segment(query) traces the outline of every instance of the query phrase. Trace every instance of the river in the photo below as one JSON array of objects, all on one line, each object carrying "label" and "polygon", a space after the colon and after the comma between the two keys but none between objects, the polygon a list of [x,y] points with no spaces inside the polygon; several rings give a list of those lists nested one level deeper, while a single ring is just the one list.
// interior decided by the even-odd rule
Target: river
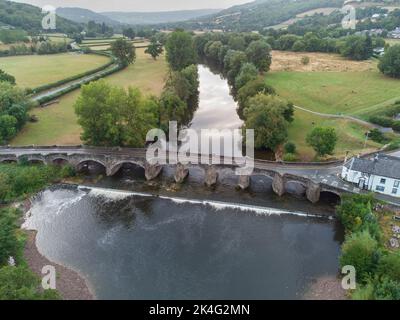
[{"label": "river", "polygon": [[[235,191],[234,182],[222,177],[216,189],[207,189],[202,185],[202,173],[191,172],[188,182],[182,186],[173,184],[173,173],[165,171],[159,181],[150,183],[144,181],[143,170],[127,164],[114,176],[98,180],[89,175],[84,186],[55,186],[36,195],[23,228],[37,231],[36,243],[40,252],[50,260],[76,270],[88,280],[97,298],[102,299],[302,299],[316,279],[326,276],[336,276],[338,269],[338,258],[343,237],[343,230],[334,217],[334,207],[328,203],[311,204],[301,197],[295,185],[287,189],[299,195],[289,195],[279,198],[271,190],[271,180],[267,177],[257,176],[252,179],[251,191]],[[222,128],[240,128],[241,122],[236,113],[236,106],[229,94],[229,88],[224,79],[211,73],[206,67],[200,66],[200,102],[191,124],[193,128],[198,129],[206,125]],[[214,103],[223,107],[217,111],[207,109]]]}]

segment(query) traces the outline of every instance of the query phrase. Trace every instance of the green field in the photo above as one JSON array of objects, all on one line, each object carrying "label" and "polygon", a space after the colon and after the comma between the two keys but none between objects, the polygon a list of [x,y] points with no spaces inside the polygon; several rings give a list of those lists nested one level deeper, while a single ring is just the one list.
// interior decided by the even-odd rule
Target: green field
[{"label": "green field", "polygon": [[380,145],[369,140],[365,149],[364,148],[365,138],[364,134],[370,129],[359,124],[346,120],[331,119],[319,116],[300,110],[296,110],[295,113],[294,122],[289,127],[289,141],[294,142],[296,145],[299,158],[304,161],[310,161],[314,160],[315,153],[312,148],[306,144],[306,136],[315,126],[334,127],[338,136],[338,140],[334,155],[335,158],[343,158],[348,150],[352,156],[360,153],[364,153],[376,150]]},{"label": "green field", "polygon": [[105,64],[109,61],[108,57],[97,55],[87,55],[72,53],[61,53],[63,54],[23,56],[7,57],[0,58],[0,69],[2,69],[15,77],[19,86],[32,88],[61,80],[99,67]]},{"label": "green field", "polygon": [[389,103],[396,99],[400,99],[400,80],[394,79],[384,76],[378,70],[374,71],[352,72],[277,72],[269,73],[266,78],[267,83],[273,86],[277,91],[279,95],[291,101],[295,104],[304,108],[318,112],[334,114],[345,114],[354,115],[363,118],[371,110],[385,106],[385,102]]},{"label": "green field", "polygon": [[[80,91],[77,90],[60,98],[58,104],[51,105],[45,108],[37,108],[31,111],[31,114],[35,114],[39,119],[38,123],[28,123],[19,134],[11,143],[13,145],[52,145],[56,144],[63,145],[72,145],[81,143],[80,138],[81,129],[77,122],[73,106],[78,96]],[[127,68],[104,79],[113,84],[126,87],[131,86],[135,86],[141,89],[144,94],[160,94],[164,85],[164,81],[167,71],[167,63],[163,57],[155,61],[149,56],[144,54],[144,49],[138,49],[136,63]]]}]

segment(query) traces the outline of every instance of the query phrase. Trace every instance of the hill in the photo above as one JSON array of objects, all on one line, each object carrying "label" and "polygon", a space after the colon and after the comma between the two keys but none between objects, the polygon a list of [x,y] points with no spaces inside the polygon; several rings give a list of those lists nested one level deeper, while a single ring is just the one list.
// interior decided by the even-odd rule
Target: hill
[{"label": "hill", "polygon": [[61,7],[56,9],[57,15],[72,21],[79,23],[87,23],[90,21],[94,21],[97,23],[104,23],[110,26],[119,26],[120,22],[111,19],[106,16],[87,9],[80,8],[76,7]]},{"label": "hill", "polygon": [[177,22],[194,19],[205,16],[217,13],[221,9],[200,9],[198,10],[188,10],[174,11],[152,12],[102,12],[101,15],[108,17],[108,18],[125,24],[140,25],[155,24],[173,22]]},{"label": "hill", "polygon": [[[18,29],[22,29],[26,31],[31,33],[37,32],[42,30],[41,24],[43,16],[40,8],[27,4],[8,1],[0,0],[0,24],[11,26]],[[57,32],[67,33],[71,33],[80,31],[83,28],[78,24],[61,17],[57,17]]]},{"label": "hill", "polygon": [[259,0],[240,5],[234,6],[207,17],[195,19],[179,24],[170,24],[169,27],[183,27],[195,29],[219,29],[235,31],[246,31],[261,30],[267,27],[273,26],[293,18],[297,15],[314,9],[331,7],[341,7],[343,4],[343,0]]}]

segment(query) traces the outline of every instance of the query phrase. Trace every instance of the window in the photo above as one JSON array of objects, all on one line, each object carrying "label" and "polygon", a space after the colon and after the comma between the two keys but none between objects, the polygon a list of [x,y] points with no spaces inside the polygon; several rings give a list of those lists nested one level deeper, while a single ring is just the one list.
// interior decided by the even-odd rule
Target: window
[{"label": "window", "polygon": [[385,187],[380,186],[376,186],[376,190],[380,192],[384,192],[385,191]]},{"label": "window", "polygon": [[397,188],[393,188],[392,190],[392,194],[397,194],[398,190]]},{"label": "window", "polygon": [[396,180],[394,182],[394,188],[399,188],[400,184],[400,181]]},{"label": "window", "polygon": [[382,178],[381,178],[380,182],[381,184],[385,184],[386,183],[386,179]]}]

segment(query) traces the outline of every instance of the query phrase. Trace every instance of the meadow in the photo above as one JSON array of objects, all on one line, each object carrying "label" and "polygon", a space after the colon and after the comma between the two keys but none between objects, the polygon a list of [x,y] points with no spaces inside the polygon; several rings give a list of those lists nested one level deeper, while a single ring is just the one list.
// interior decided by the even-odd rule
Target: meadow
[{"label": "meadow", "polygon": [[[74,110],[74,104],[81,91],[79,89],[60,98],[59,103],[51,105],[45,108],[36,108],[30,112],[37,116],[39,121],[35,123],[27,123],[21,132],[11,142],[12,145],[52,145],[56,144],[63,145],[68,145],[81,144],[80,136],[81,128],[77,123],[77,119]],[[150,56],[145,54],[143,49],[137,49],[137,58],[134,64],[123,70],[105,78],[105,80],[114,85],[122,86],[126,88],[132,86],[140,88],[144,94],[152,94],[159,95],[163,89],[164,81],[167,71],[167,65],[164,56],[155,61]]]},{"label": "meadow", "polygon": [[22,56],[4,57],[0,58],[0,68],[15,77],[19,86],[27,88],[32,88],[61,80],[99,67],[105,64],[109,61],[109,58],[104,56],[89,54],[88,55],[73,53],[61,53],[63,54]]},{"label": "meadow", "polygon": [[[346,60],[337,55],[318,53],[299,53],[274,51],[271,70],[266,76],[266,82],[274,87],[279,95],[299,106],[317,112],[331,114],[346,114],[367,119],[370,112],[391,104],[400,98],[400,80],[392,79],[381,74],[377,69],[377,60],[372,60],[359,62]],[[381,145],[368,140],[364,150],[365,134],[370,128],[361,125],[348,120],[323,117],[296,109],[295,118],[289,129],[289,140],[295,143],[301,160],[312,160],[314,152],[305,142],[307,133],[315,126],[329,126],[335,128],[339,138],[335,152],[334,157],[343,157],[348,150],[353,154],[372,151]],[[305,55],[311,59],[309,64],[304,65],[301,60]]]},{"label": "meadow", "polygon": [[295,143],[299,159],[303,161],[311,161],[315,160],[315,152],[306,142],[306,136],[315,126],[330,127],[334,127],[338,136],[338,141],[334,153],[333,158],[344,158],[347,152],[349,152],[349,156],[364,153],[371,152],[383,146],[368,139],[364,149],[365,139],[365,133],[369,131],[369,127],[358,124],[346,119],[333,119],[319,116],[301,110],[295,109],[294,122],[289,125],[289,136],[288,141]]},{"label": "meadow", "polygon": [[[335,114],[347,114],[366,119],[368,112],[372,109],[382,108],[400,98],[400,80],[391,78],[383,75],[377,70],[377,61],[373,60],[365,62],[343,61],[334,55],[326,55],[326,64],[319,62],[313,68],[313,55],[306,53],[290,53],[297,58],[299,66],[302,57],[306,56],[310,57],[310,66],[302,66],[306,70],[290,69],[290,62],[288,62],[288,69],[279,69],[273,65],[271,72],[267,74],[266,81],[276,89],[279,95],[304,108],[317,112]],[[277,52],[275,58],[281,53]],[[320,58],[325,54],[319,54]]]}]

